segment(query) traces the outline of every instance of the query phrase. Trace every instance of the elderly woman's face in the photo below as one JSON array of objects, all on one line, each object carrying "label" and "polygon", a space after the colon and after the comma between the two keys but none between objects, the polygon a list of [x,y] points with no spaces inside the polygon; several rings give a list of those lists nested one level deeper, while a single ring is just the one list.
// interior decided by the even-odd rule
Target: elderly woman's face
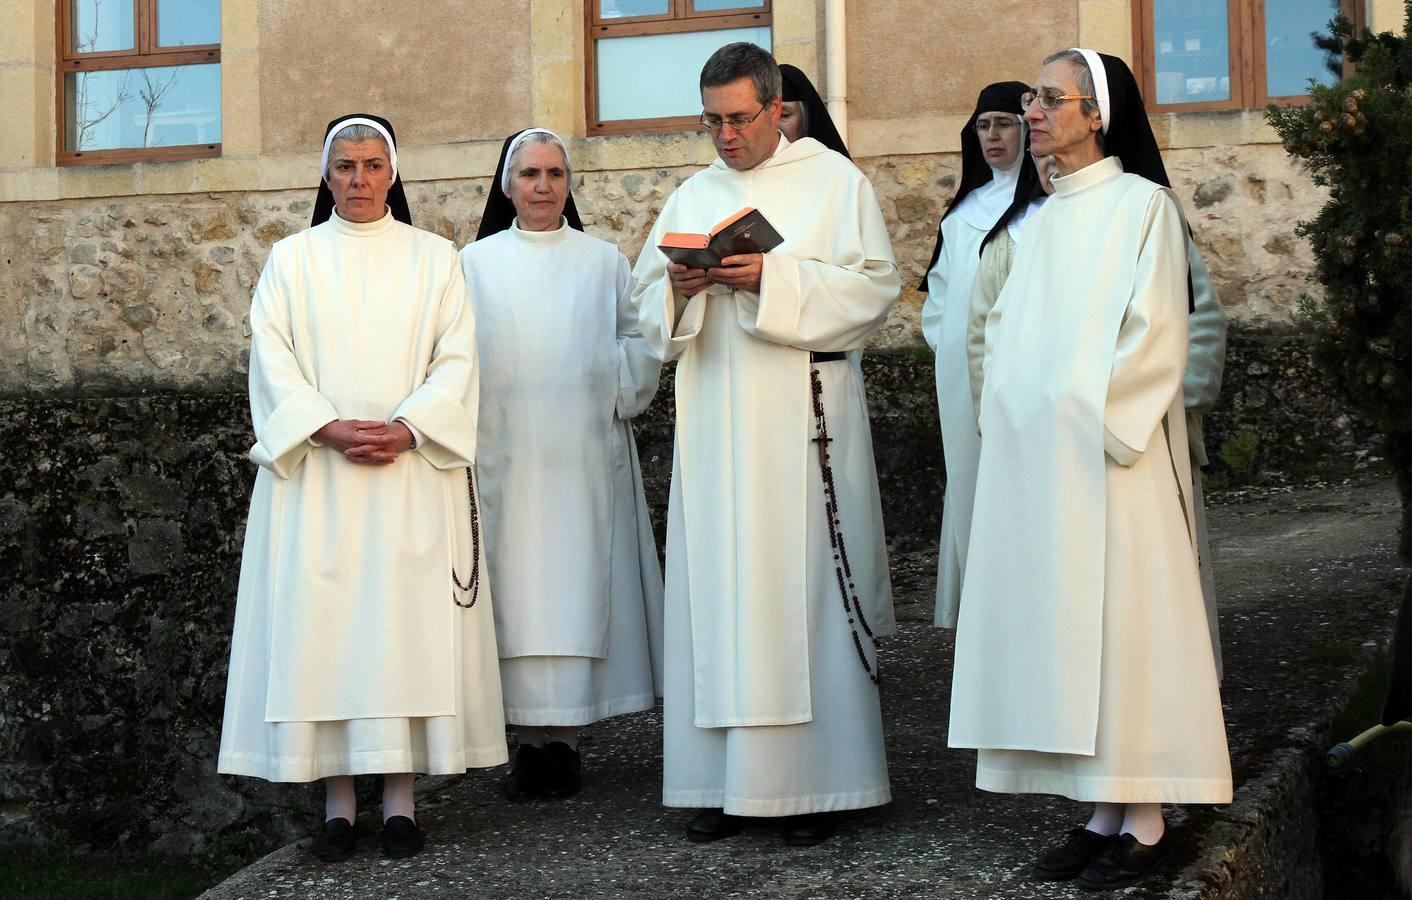
[{"label": "elderly woman's face", "polygon": [[[1045,110],[1040,102],[1032,102],[1024,117],[1029,125],[1032,152],[1037,156],[1060,155],[1077,150],[1090,143],[1097,147],[1096,133],[1102,128],[1098,113],[1085,113],[1081,100],[1062,100],[1053,110]],[[1074,63],[1061,59],[1046,65],[1040,72],[1035,83],[1035,91],[1040,94],[1077,95],[1082,94],[1078,87],[1079,70]]]},{"label": "elderly woman's face", "polygon": [[568,193],[568,171],[564,155],[557,144],[523,144],[516,152],[512,164],[509,196],[515,208],[520,229],[530,231],[549,231],[557,228],[566,205]]},{"label": "elderly woman's face", "polygon": [[331,149],[327,180],[339,216],[347,221],[361,223],[376,221],[383,217],[386,207],[386,200],[394,179],[387,147],[380,138],[362,141],[337,141]]},{"label": "elderly woman's face", "polygon": [[789,142],[796,142],[804,136],[805,125],[802,101],[782,101],[781,115],[778,128]]}]

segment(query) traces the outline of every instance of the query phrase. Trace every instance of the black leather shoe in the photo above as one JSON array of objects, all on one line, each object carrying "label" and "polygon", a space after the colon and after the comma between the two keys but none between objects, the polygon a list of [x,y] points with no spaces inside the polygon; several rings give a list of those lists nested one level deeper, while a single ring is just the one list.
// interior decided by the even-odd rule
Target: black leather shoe
[{"label": "black leather shoe", "polygon": [[425,834],[410,817],[403,816],[392,816],[384,822],[381,834],[383,855],[391,859],[401,859],[413,856],[424,847]]},{"label": "black leather shoe", "polygon": [[783,833],[785,845],[797,847],[812,846],[822,843],[835,833],[838,822],[838,814],[829,812],[823,812],[789,817],[785,823]]},{"label": "black leather shoe", "polygon": [[1172,846],[1168,831],[1153,845],[1143,845],[1131,834],[1121,834],[1092,858],[1075,880],[1076,886],[1089,891],[1106,891],[1130,886],[1142,880],[1166,857]]},{"label": "black leather shoe", "polygon": [[311,851],[320,861],[333,862],[345,859],[354,851],[357,840],[357,825],[344,818],[335,818],[324,823],[311,846]]},{"label": "black leather shoe", "polygon": [[517,749],[516,754],[511,770],[504,778],[503,785],[506,797],[512,801],[523,801],[542,795],[548,758],[545,748],[521,743]]},{"label": "black leather shoe", "polygon": [[1093,857],[1115,840],[1113,836],[1102,835],[1081,827],[1069,831],[1064,843],[1048,851],[1035,862],[1032,868],[1032,876],[1038,880],[1055,881],[1069,880],[1078,876]]},{"label": "black leather shoe", "polygon": [[573,795],[580,790],[582,782],[582,761],[579,752],[563,742],[550,742],[545,749],[547,763],[542,790],[543,796],[550,799],[560,799]]},{"label": "black leather shoe", "polygon": [[686,830],[686,837],[692,842],[711,842],[738,834],[745,827],[746,817],[727,815],[720,809],[707,809],[698,814],[689,824]]}]

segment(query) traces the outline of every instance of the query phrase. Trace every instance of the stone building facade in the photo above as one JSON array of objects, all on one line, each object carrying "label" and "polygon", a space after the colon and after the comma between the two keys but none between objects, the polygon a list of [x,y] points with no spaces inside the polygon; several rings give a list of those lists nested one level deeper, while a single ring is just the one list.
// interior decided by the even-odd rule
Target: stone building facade
[{"label": "stone building facade", "polygon": [[[223,139],[219,158],[90,166],[55,166],[56,0],[15,0],[0,17],[0,110],[8,132],[0,147],[0,241],[5,248],[0,295],[0,395],[96,394],[132,387],[182,390],[241,382],[249,295],[270,244],[306,223],[324,122],[340,113],[371,108],[398,124],[402,168],[419,224],[462,242],[472,237],[502,136],[531,123],[567,135],[580,181],[574,190],[590,230],[635,258],[655,213],[675,185],[712,157],[707,137],[691,132],[586,137],[584,3],[576,0],[321,2],[312,16],[307,5],[258,0],[227,0],[220,6]],[[919,282],[939,216],[957,178],[959,133],[978,89],[990,80],[1032,78],[1045,51],[1078,44],[1133,58],[1135,0],[1069,0],[1041,5],[1015,0],[852,0],[845,8],[849,147],[877,188],[908,285]],[[1156,115],[1153,124],[1232,321],[1261,327],[1292,325],[1311,259],[1293,226],[1316,211],[1322,195],[1283,152],[1259,110],[1231,109]],[[776,55],[812,74],[826,94],[825,0],[773,0],[772,33]],[[919,295],[909,290],[875,345],[895,349],[919,347]],[[1372,28],[1396,28],[1401,5],[1394,0],[1358,0]]]}]

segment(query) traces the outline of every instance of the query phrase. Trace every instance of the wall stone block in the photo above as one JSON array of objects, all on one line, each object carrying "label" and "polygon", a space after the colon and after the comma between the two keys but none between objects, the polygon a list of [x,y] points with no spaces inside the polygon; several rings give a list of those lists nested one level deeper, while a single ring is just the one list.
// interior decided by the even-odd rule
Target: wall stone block
[{"label": "wall stone block", "polygon": [[[17,350],[0,363],[0,396],[109,393],[137,388],[167,390],[239,389],[244,382],[249,298],[272,243],[307,226],[314,192],[309,190],[129,197],[119,202],[62,201],[0,205],[0,235],[14,235],[6,249],[7,283],[0,287],[0,331]],[[1275,144],[1167,151],[1167,167],[1232,321],[1286,329],[1298,321],[1297,305],[1313,261],[1305,242],[1293,235],[1296,221],[1315,215],[1323,195]],[[913,291],[930,256],[938,221],[960,173],[956,153],[863,159],[859,165],[874,185],[889,228],[906,291],[874,342],[873,349],[908,351],[923,348],[919,324],[922,297]],[[615,244],[634,260],[668,196],[697,169],[680,167],[576,173],[575,199],[588,231]],[[410,183],[407,191],[418,224],[461,245],[473,239],[489,182],[487,178]]]}]

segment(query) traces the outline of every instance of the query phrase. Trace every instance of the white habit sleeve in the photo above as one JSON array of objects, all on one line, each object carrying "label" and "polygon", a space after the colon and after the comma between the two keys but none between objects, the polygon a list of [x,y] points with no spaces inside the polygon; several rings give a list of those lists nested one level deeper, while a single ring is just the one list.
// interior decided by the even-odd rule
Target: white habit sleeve
[{"label": "white habit sleeve", "polygon": [[1141,457],[1181,388],[1182,373],[1186,363],[1188,332],[1187,258],[1185,243],[1185,226],[1177,202],[1166,189],[1155,193],[1147,208],[1132,295],[1120,327],[1104,412],[1105,429],[1104,450],[1119,464],[1130,467]]},{"label": "white habit sleeve", "polygon": [[984,378],[984,360],[986,327],[987,319],[997,300],[1010,271],[1015,241],[1005,228],[996,237],[984,246],[973,286],[967,325],[967,360],[973,404],[979,418],[981,394]]},{"label": "white habit sleeve", "polygon": [[778,252],[764,253],[760,292],[735,291],[742,329],[761,339],[810,351],[849,351],[861,348],[869,336],[881,325],[902,289],[890,242],[872,187],[861,177],[855,183],[854,208],[840,211],[838,227],[853,231],[831,262],[798,258]]},{"label": "white habit sleeve", "polygon": [[1212,286],[1210,274],[1195,243],[1188,234],[1187,249],[1194,299],[1194,310],[1189,317],[1189,357],[1183,380],[1189,447],[1194,460],[1202,466],[1207,463],[1204,441],[1203,416],[1214,408],[1220,393],[1225,358],[1226,318],[1222,305]]},{"label": "white habit sleeve", "polygon": [[402,418],[416,428],[419,443],[416,451],[439,469],[452,469],[474,465],[479,389],[479,373],[476,362],[474,318],[459,257],[448,245],[446,283],[437,309],[437,334],[425,380],[400,403],[388,420]]},{"label": "white habit sleeve", "polygon": [[256,442],[248,453],[252,461],[269,469],[280,478],[290,478],[312,446],[309,439],[313,433],[339,416],[331,401],[314,388],[306,378],[296,358],[288,303],[281,290],[280,277],[284,254],[277,244],[272,250],[257,285],[252,302],[250,320],[252,334],[249,369],[249,394]]},{"label": "white habit sleeve", "polygon": [[635,417],[648,407],[658,388],[662,364],[642,334],[633,300],[633,290],[636,284],[625,258],[619,255],[616,283],[617,303],[616,326],[619,361],[619,384],[616,413],[619,418],[625,420]]},{"label": "white habit sleeve", "polygon": [[698,334],[704,321],[707,292],[703,291],[683,302],[676,294],[666,268],[668,260],[658,248],[662,235],[671,230],[678,201],[679,190],[669,198],[642,249],[632,274],[635,280],[632,297],[643,338],[654,355],[663,362],[678,358]]}]

